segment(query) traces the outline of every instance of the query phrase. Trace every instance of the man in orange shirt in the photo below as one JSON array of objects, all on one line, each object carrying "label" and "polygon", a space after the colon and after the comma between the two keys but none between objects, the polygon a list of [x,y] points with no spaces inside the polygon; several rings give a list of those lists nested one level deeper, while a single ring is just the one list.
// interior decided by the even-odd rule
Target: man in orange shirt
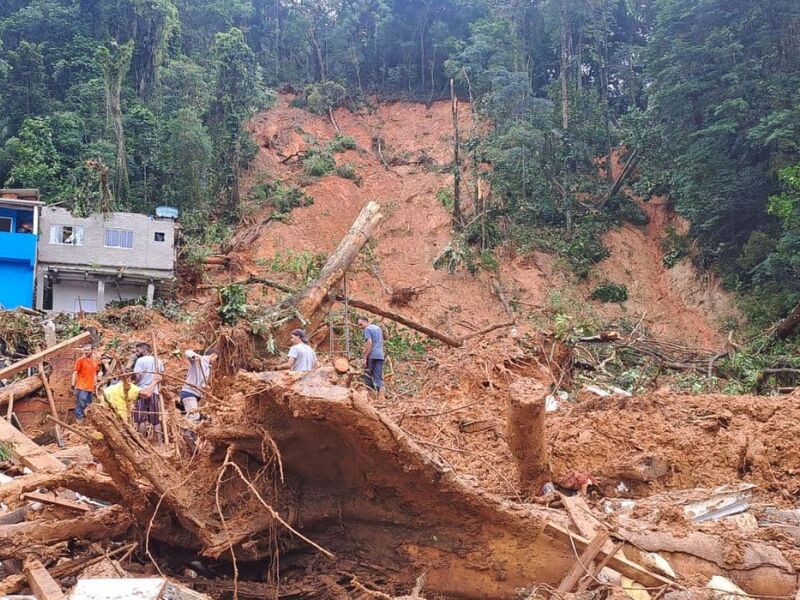
[{"label": "man in orange shirt", "polygon": [[93,349],[91,345],[87,345],[82,348],[83,355],[76,361],[71,380],[72,387],[76,396],[76,401],[75,416],[78,421],[83,421],[84,417],[84,411],[93,400],[96,382],[96,377],[100,367],[99,363],[96,359],[92,358]]}]

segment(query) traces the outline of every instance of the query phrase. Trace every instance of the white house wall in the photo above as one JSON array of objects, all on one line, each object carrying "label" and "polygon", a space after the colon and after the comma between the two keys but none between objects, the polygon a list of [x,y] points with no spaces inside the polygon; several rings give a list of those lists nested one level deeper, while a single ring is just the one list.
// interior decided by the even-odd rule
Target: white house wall
[{"label": "white house wall", "polygon": [[[161,219],[141,214],[128,213],[94,214],[87,218],[74,217],[69,211],[59,207],[43,207],[40,220],[39,263],[47,265],[82,265],[91,268],[123,268],[152,271],[163,271],[165,278],[172,276],[175,260],[175,223],[168,219]],[[83,245],[79,246],[50,243],[50,229],[54,225],[83,227]],[[133,248],[110,248],[105,246],[105,229],[121,229],[133,232]],[[164,242],[155,242],[156,232],[164,234]]]},{"label": "white house wall", "polygon": [[[84,312],[94,312],[94,310],[86,310],[89,305],[94,304],[95,310],[100,311],[105,307],[97,304],[97,281],[91,281],[83,282],[68,281],[53,284],[52,293],[53,304],[52,311],[58,313],[74,313],[76,299],[80,298]],[[125,285],[119,286],[119,291],[113,283],[105,283],[105,303],[121,299],[129,300],[138,298],[146,294],[146,285],[137,286]],[[89,303],[84,304],[88,299]]]}]

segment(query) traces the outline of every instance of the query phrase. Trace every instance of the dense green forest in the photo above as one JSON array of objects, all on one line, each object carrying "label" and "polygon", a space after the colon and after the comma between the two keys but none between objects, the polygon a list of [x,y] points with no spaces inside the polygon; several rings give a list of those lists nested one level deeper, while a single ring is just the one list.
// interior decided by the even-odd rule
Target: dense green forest
[{"label": "dense green forest", "polygon": [[[603,199],[611,186],[597,175],[595,159],[624,143],[641,157],[637,190],[643,195],[668,193],[678,211],[692,221],[699,266],[717,269],[748,301],[750,315],[768,321],[786,312],[800,295],[800,1],[787,0],[335,0],[4,0],[0,5],[0,178],[6,185],[40,187],[47,202],[65,202],[76,211],[118,208],[148,211],[159,203],[180,207],[186,233],[209,242],[234,223],[240,211],[238,177],[256,151],[242,125],[248,116],[274,102],[275,90],[291,85],[311,110],[326,111],[336,104],[365,110],[374,96],[428,101],[449,96],[451,79],[460,98],[473,100],[479,119],[491,119],[492,133],[463,143],[463,153],[491,165],[492,200],[483,208],[487,216],[461,234],[465,244],[487,248],[511,236],[519,245],[536,245],[561,252],[580,275],[605,254],[596,233],[618,218],[641,219],[629,202],[614,196],[599,209],[580,200],[588,195]],[[685,252],[690,244],[680,239],[669,255]]]}]

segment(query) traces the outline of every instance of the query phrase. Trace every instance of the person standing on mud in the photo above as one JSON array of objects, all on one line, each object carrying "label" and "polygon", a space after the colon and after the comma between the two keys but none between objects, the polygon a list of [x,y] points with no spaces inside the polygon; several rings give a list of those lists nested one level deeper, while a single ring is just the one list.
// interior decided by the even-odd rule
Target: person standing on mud
[{"label": "person standing on mud", "polygon": [[317,359],[316,354],[312,347],[307,344],[307,336],[303,329],[296,329],[291,332],[291,347],[288,353],[288,360],[277,368],[278,370],[307,371],[311,371],[317,367]]},{"label": "person standing on mud", "polygon": [[385,399],[385,392],[383,376],[383,366],[385,358],[384,347],[384,337],[381,328],[376,325],[370,323],[369,319],[364,316],[360,316],[357,321],[359,326],[363,331],[365,343],[364,353],[365,371],[365,382],[368,387],[378,392],[378,397],[381,401]]},{"label": "person standing on mud", "polygon": [[75,363],[71,378],[71,386],[76,398],[75,416],[78,422],[82,422],[85,416],[85,411],[94,398],[97,374],[100,370],[100,363],[92,357],[93,351],[92,345],[88,344],[82,348],[82,355]]},{"label": "person standing on mud", "polygon": [[150,344],[143,342],[137,342],[131,361],[136,383],[139,388],[139,396],[134,406],[133,415],[134,422],[140,434],[147,436],[148,425],[152,426],[159,444],[163,443],[159,397],[161,376],[164,364],[153,356]]},{"label": "person standing on mud", "polygon": [[198,406],[204,391],[208,386],[211,379],[212,367],[217,358],[216,350],[210,349],[203,355],[198,354],[192,350],[186,350],[185,355],[189,362],[189,366],[185,382],[179,394],[187,419],[193,422],[199,422],[200,418],[198,411]]}]

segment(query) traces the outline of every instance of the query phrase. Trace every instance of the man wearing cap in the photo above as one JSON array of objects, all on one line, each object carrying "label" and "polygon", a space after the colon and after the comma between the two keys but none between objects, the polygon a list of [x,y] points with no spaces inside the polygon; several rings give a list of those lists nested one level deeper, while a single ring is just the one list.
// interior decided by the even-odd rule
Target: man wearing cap
[{"label": "man wearing cap", "polygon": [[71,385],[76,397],[75,417],[79,422],[83,421],[85,414],[85,410],[92,401],[94,396],[97,374],[100,369],[100,365],[98,361],[92,357],[93,349],[90,344],[82,347],[82,356],[76,361],[71,378]]},{"label": "man wearing cap", "polygon": [[305,332],[301,329],[296,329],[291,332],[291,347],[288,353],[288,360],[277,368],[281,370],[289,369],[293,371],[311,371],[317,367],[317,360],[315,352],[307,343],[307,337]]}]

